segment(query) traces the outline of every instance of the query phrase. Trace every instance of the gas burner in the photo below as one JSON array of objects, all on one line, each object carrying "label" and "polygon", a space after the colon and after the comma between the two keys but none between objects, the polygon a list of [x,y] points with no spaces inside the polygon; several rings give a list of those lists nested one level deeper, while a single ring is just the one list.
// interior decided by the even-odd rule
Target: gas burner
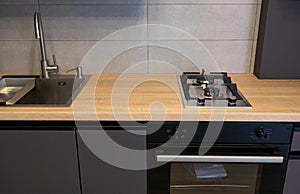
[{"label": "gas burner", "polygon": [[241,108],[239,107],[251,108],[250,104],[238,89],[236,84],[232,82],[231,78],[228,76],[227,72],[212,72],[209,74],[204,74],[204,70],[202,73],[198,72],[185,72],[179,76],[179,79],[183,101],[186,108],[201,108],[205,107],[210,108],[220,108],[224,107],[233,108]]}]

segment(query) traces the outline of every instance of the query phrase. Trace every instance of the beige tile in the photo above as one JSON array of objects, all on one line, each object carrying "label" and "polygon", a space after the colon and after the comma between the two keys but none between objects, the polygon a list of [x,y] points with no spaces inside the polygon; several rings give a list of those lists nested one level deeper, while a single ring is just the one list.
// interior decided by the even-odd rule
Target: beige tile
[{"label": "beige tile", "polygon": [[249,73],[254,73],[254,69],[256,57],[257,45],[257,40],[255,40],[254,42],[253,40],[252,51],[251,56],[251,60],[249,69]]},{"label": "beige tile", "polygon": [[71,5],[80,4],[146,4],[147,2],[147,0],[39,0],[40,4],[73,4]]},{"label": "beige tile", "polygon": [[[203,41],[199,43],[199,47],[203,47],[207,49],[207,53],[203,49],[201,54],[193,51],[198,50],[201,52],[201,49],[197,49],[195,45],[189,41],[183,41],[163,42],[159,41],[157,42],[153,42],[153,46],[149,46],[149,73],[179,73],[185,71],[200,71],[203,67],[207,71],[227,71],[233,73],[248,73],[249,71],[250,62],[252,45],[252,41]],[[210,57],[217,62],[215,67],[214,64],[210,64],[208,58]],[[181,46],[182,48],[186,48],[187,51],[176,49]],[[195,49],[187,49],[192,46]]]},{"label": "beige tile", "polygon": [[[207,59],[201,50],[196,50],[193,43],[198,41],[168,41],[156,42],[150,40],[205,40],[201,42],[213,57],[218,66],[210,68],[235,73],[245,73],[252,72],[255,54],[261,0],[148,0],[149,6],[149,24],[158,24],[146,26],[147,20],[147,13],[146,0],[114,0],[110,1],[100,0],[65,0],[61,1],[55,0],[40,0],[42,17],[45,30],[46,42],[48,57],[51,62],[51,55],[55,54],[62,73],[71,68],[86,62],[96,68],[96,72],[117,73],[179,73],[183,71],[198,71],[203,67],[209,70],[212,59]],[[33,12],[38,9],[34,4],[37,0],[24,1],[20,0],[7,1],[0,0],[0,73],[9,74],[40,74],[40,53],[38,41],[29,41],[34,39],[33,22]],[[106,39],[114,41],[102,41],[100,51],[89,59],[85,58],[98,40],[105,38],[108,35],[113,35]],[[149,49],[149,57],[146,42],[129,40],[147,40],[147,29],[149,29],[150,44]],[[86,73],[95,73],[94,69],[85,64]],[[29,40],[27,41],[1,41],[2,40]],[[116,50],[121,51],[115,54]]]},{"label": "beige tile", "polygon": [[33,20],[34,12],[38,9],[36,5],[31,5],[13,6],[1,5],[0,8],[0,40],[33,40],[34,38],[34,31]]},{"label": "beige tile", "polygon": [[[105,41],[102,45],[106,52],[97,53],[98,59],[95,59],[93,65],[97,67],[99,73],[103,72],[108,73],[147,73],[147,48],[145,45],[131,48],[134,44],[124,41],[119,42],[117,41]],[[0,48],[0,70],[1,74],[40,74],[40,53],[38,41],[1,41]],[[97,42],[93,41],[46,41],[46,44],[48,59],[51,65],[53,63],[52,56],[54,53],[60,69],[58,73],[65,74],[67,70],[80,65],[83,65],[84,73],[94,74],[93,70],[88,69],[89,65],[85,64],[85,58]],[[121,48],[122,52],[115,54],[114,51],[116,47]]]},{"label": "beige tile", "polygon": [[[142,46],[134,47],[135,42],[119,41],[106,41],[102,42],[90,41],[48,41],[47,44],[50,59],[51,54],[55,54],[57,59],[57,63],[61,64],[60,68],[61,74],[70,69],[77,66],[82,65],[84,72],[90,74],[94,74],[95,72],[102,73],[147,73],[147,50],[146,46]],[[93,52],[94,50],[96,54],[96,58],[89,60],[89,53]],[[92,70],[91,67],[96,68],[96,70]],[[135,44],[140,45],[138,41]],[[105,49],[105,52],[101,51]]]},{"label": "beige tile", "polygon": [[147,48],[146,41],[101,41],[94,45],[93,48],[86,53],[81,62],[84,68],[84,71],[90,74],[107,73],[147,73]]},{"label": "beige tile", "polygon": [[216,71],[217,66],[212,56],[205,46],[201,42],[193,41],[151,41],[149,48],[149,73],[173,73],[185,71],[198,71],[203,68],[207,70],[212,70]]},{"label": "beige tile", "polygon": [[148,69],[147,52],[147,46],[142,46],[144,47],[131,48],[121,53],[113,58],[109,63],[105,64],[105,66],[103,70],[103,73],[147,73]]},{"label": "beige tile", "polygon": [[[170,26],[189,33],[199,39],[252,39],[253,37],[256,14],[256,5],[149,5],[149,24],[161,24]],[[170,40],[168,33],[161,32],[149,31],[150,40]],[[176,39],[181,39],[181,37],[177,37]],[[184,36],[182,39],[186,39]]]},{"label": "beige tile", "polygon": [[49,62],[52,64],[53,63],[52,56],[53,55],[57,56],[56,57],[57,64],[59,65],[59,69],[60,73],[64,74],[68,70],[72,68],[76,67],[80,65],[83,58],[86,54],[96,43],[96,41],[46,41],[46,45]]},{"label": "beige tile", "polygon": [[257,47],[257,43],[259,28],[260,22],[261,8],[261,4],[258,4],[257,7],[256,19],[256,23],[254,31],[253,43],[252,47],[251,60],[249,70],[250,73],[253,73],[254,71],[254,67],[256,56]]},{"label": "beige tile", "polygon": [[203,41],[204,45],[208,46],[207,47],[215,58],[221,71],[226,71],[232,73],[249,73],[252,50],[253,41]]},{"label": "beige tile", "polygon": [[256,19],[254,31],[254,35],[253,39],[256,40],[257,40],[259,28],[260,23],[261,9],[261,4],[258,4],[256,10]]},{"label": "beige tile", "polygon": [[[149,73],[152,74],[180,74],[185,71],[193,72],[196,71],[200,71],[200,70],[191,64],[186,62],[184,66],[179,64],[172,64],[164,61],[156,60],[158,61],[154,60],[153,61],[149,61]],[[183,61],[182,59],[181,61]]]},{"label": "beige tile", "polygon": [[38,0],[0,0],[0,5],[17,5],[32,4],[37,4],[38,2]]},{"label": "beige tile", "polygon": [[[45,34],[46,40],[100,40],[113,33],[121,29],[142,24],[146,24],[146,5],[75,5],[44,5],[40,7],[44,20],[44,26],[46,30]],[[137,34],[131,39],[138,40],[145,38],[146,34]],[[128,40],[127,36],[126,38],[118,37],[123,40]]]},{"label": "beige tile", "polygon": [[39,74],[40,72],[39,53],[40,55],[38,48],[38,42],[36,41],[0,41],[0,70],[1,74]]},{"label": "beige tile", "polygon": [[148,0],[148,3],[151,4],[253,4],[257,3],[257,0]]}]

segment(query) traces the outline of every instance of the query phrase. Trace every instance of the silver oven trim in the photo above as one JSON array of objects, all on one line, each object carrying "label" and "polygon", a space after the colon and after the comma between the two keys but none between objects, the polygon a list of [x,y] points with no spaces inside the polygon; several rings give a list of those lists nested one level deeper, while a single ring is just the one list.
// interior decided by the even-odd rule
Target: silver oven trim
[{"label": "silver oven trim", "polygon": [[160,162],[207,162],[228,163],[283,163],[284,157],[282,156],[208,156],[188,155],[179,155],[181,156],[173,155],[157,155],[157,161]]}]

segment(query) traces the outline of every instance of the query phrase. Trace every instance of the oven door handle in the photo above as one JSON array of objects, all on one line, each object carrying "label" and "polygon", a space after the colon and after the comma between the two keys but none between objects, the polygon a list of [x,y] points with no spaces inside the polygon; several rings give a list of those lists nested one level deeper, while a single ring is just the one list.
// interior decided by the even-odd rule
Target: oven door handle
[{"label": "oven door handle", "polygon": [[209,162],[220,163],[283,163],[285,157],[281,156],[219,156],[213,155],[215,156],[209,155],[200,156],[198,155],[178,155],[180,156],[174,155],[157,155],[157,161],[160,162],[203,162],[205,163]]}]

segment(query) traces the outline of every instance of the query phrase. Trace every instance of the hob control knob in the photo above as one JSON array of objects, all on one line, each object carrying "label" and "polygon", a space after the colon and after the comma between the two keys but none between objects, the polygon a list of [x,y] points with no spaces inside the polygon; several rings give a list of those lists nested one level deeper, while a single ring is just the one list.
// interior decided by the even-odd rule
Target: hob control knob
[{"label": "hob control knob", "polygon": [[198,105],[203,106],[205,105],[205,100],[206,100],[204,96],[200,96],[197,100]]},{"label": "hob control knob", "polygon": [[237,97],[233,95],[231,95],[228,99],[228,106],[236,106],[237,101]]},{"label": "hob control knob", "polygon": [[256,129],[255,133],[258,138],[262,138],[267,139],[268,135],[265,130],[265,129],[261,127],[257,129]]},{"label": "hob control knob", "polygon": [[204,91],[204,95],[208,97],[211,97],[211,92],[209,88],[205,88]]}]

